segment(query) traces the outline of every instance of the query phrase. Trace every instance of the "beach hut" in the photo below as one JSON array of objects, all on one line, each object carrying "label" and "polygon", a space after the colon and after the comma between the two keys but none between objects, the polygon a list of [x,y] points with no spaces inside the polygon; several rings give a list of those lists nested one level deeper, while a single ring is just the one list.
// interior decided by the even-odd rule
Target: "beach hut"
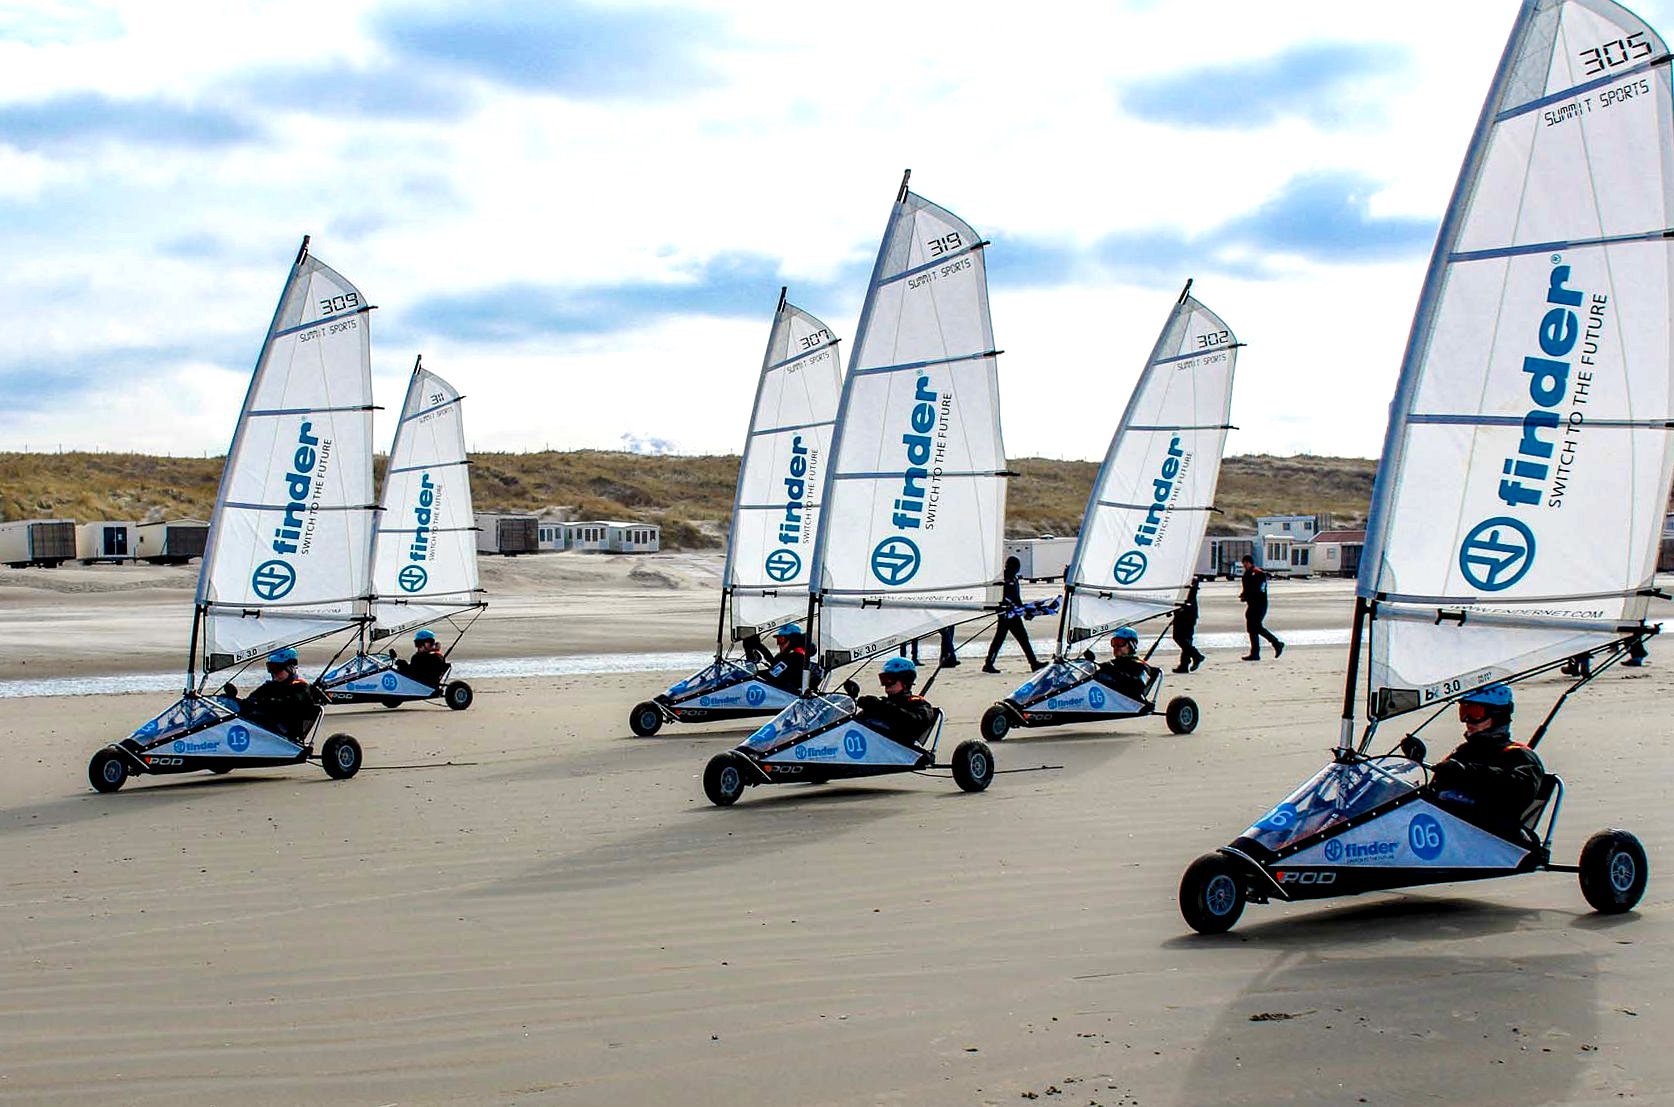
[{"label": "beach hut", "polygon": [[660,547],[660,527],[652,524],[609,522],[605,524],[607,550],[614,553],[642,553],[657,552]]},{"label": "beach hut", "polygon": [[1352,577],[1357,575],[1365,539],[1365,530],[1329,530],[1318,532],[1312,541],[1314,570],[1323,575]]},{"label": "beach hut", "polygon": [[567,549],[580,552],[609,552],[608,523],[603,521],[577,521],[565,524],[565,540]]},{"label": "beach hut", "polygon": [[36,519],[0,523],[0,563],[16,568],[32,566],[53,567],[76,557],[77,539],[75,521],[65,519]]},{"label": "beach hut", "polygon": [[98,521],[80,524],[76,529],[76,555],[83,565],[89,565],[99,562],[114,562],[131,561],[137,559],[137,524],[133,522],[111,521]]},{"label": "beach hut", "polygon": [[184,564],[193,558],[202,558],[206,546],[208,531],[208,522],[192,519],[140,523],[136,527],[138,558],[154,565]]},{"label": "beach hut", "polygon": [[1234,535],[1206,536],[1200,550],[1199,560],[1195,575],[1201,580],[1221,578],[1231,580],[1242,574],[1241,558],[1246,555],[1255,556],[1255,536],[1250,534]]},{"label": "beach hut", "polygon": [[1027,580],[1062,580],[1074,552],[1077,540],[1074,536],[1064,537],[1042,535],[1034,538],[1007,540],[1004,546],[1004,557],[1016,556],[1020,562],[1020,576]]},{"label": "beach hut", "polygon": [[539,518],[533,514],[476,512],[473,517],[477,530],[476,547],[479,553],[499,554],[507,556],[539,552]]},{"label": "beach hut", "polygon": [[544,518],[538,522],[537,544],[540,551],[560,551],[566,549],[566,523],[562,519]]}]

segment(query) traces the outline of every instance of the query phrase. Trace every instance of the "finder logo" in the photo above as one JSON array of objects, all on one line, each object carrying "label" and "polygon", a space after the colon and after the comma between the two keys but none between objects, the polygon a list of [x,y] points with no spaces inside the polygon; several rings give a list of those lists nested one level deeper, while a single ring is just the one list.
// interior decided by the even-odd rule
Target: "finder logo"
[{"label": "finder logo", "polygon": [[800,573],[802,562],[798,554],[791,550],[780,548],[769,553],[765,560],[765,571],[771,580],[782,583],[792,580]]},{"label": "finder logo", "polygon": [[1471,585],[1482,591],[1495,592],[1509,588],[1522,579],[1533,565],[1536,541],[1532,530],[1520,521],[1509,517],[1499,516],[1481,522],[1469,532],[1461,546],[1458,559],[1461,572]]},{"label": "finder logo", "polygon": [[1115,580],[1122,585],[1133,585],[1144,575],[1148,568],[1148,559],[1144,553],[1136,549],[1127,551],[1118,558],[1113,569]]},{"label": "finder logo", "polygon": [[[414,562],[425,562],[433,556],[431,540],[434,514],[434,506],[440,491],[427,471],[420,476],[419,492],[414,509],[414,531],[409,547],[409,561]],[[418,591],[417,587],[408,589],[404,570],[401,585],[409,591]]]},{"label": "finder logo", "polygon": [[279,600],[290,593],[296,583],[296,569],[288,558],[305,550],[305,532],[308,528],[308,513],[315,472],[321,461],[320,439],[312,433],[312,423],[305,420],[300,423],[296,447],[291,458],[292,468],[283,478],[286,499],[280,526],[272,531],[271,548],[277,556],[258,565],[252,573],[251,589],[258,598],[271,602]]},{"label": "finder logo", "polygon": [[1142,547],[1152,546],[1160,536],[1159,531],[1175,493],[1175,481],[1181,470],[1184,454],[1179,436],[1173,436],[1157,477],[1153,481],[1152,495],[1153,501],[1147,509],[1146,516],[1137,529],[1134,539],[1134,545]]},{"label": "finder logo", "polygon": [[802,541],[808,488],[809,452],[800,435],[795,435],[791,443],[791,454],[787,474],[783,480],[786,496],[784,515],[780,523],[778,534],[779,543],[789,546],[796,546]]},{"label": "finder logo", "polygon": [[903,585],[914,577],[921,566],[922,556],[918,547],[912,540],[905,537],[891,537],[883,540],[874,548],[870,561],[872,574],[882,583],[889,586]]}]

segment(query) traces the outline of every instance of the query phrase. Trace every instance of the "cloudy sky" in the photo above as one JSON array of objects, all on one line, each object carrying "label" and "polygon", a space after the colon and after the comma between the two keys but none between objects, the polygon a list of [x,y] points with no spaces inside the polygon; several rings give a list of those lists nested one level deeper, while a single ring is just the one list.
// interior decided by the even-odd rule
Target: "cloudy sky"
[{"label": "cloudy sky", "polygon": [[[1099,457],[1154,336],[1185,278],[1247,344],[1236,392],[1232,451],[1375,455],[1427,252],[1516,7],[1514,0],[1410,0],[1399,9],[1334,1],[1104,0],[1037,5],[878,0],[807,6],[774,0],[691,2],[236,0],[105,3],[97,0],[0,1],[0,284],[1,447],[221,452],[299,236],[380,306],[373,327],[378,403],[398,408],[414,353],[464,390],[473,449],[620,447],[624,435],[671,440],[683,452],[737,452],[778,286],[849,339],[899,175],[987,235],[1008,451],[1014,456]],[[1674,0],[1638,4],[1652,23],[1674,24]]]}]

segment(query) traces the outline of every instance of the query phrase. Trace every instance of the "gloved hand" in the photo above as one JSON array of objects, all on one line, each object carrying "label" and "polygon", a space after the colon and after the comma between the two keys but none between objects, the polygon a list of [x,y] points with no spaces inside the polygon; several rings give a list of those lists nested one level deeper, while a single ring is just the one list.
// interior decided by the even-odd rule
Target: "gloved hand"
[{"label": "gloved hand", "polygon": [[1462,766],[1455,762],[1444,760],[1432,768],[1431,773],[1432,785],[1439,787],[1458,786],[1465,775]]},{"label": "gloved hand", "polygon": [[861,708],[874,707],[882,702],[879,696],[871,695],[863,695],[856,698],[856,705]]},{"label": "gloved hand", "polygon": [[1402,739],[1398,748],[1401,755],[1412,761],[1422,763],[1427,753],[1427,745],[1415,735],[1408,735]]}]

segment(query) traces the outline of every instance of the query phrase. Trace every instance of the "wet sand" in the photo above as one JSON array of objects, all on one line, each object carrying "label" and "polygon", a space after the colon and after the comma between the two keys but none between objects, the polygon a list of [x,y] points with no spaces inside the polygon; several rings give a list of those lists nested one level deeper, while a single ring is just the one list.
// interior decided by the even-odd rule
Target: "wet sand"
[{"label": "wet sand", "polygon": [[[156,694],[0,700],[0,742],[15,755],[0,782],[0,1103],[1017,1104],[1032,1098],[1064,1104],[1663,1103],[1674,1086],[1674,1009],[1674,822],[1664,798],[1674,764],[1665,722],[1674,655],[1654,646],[1651,669],[1611,673],[1574,699],[1542,752],[1569,784],[1558,847],[1569,859],[1599,826],[1632,828],[1651,852],[1652,884],[1639,912],[1610,920],[1589,914],[1572,877],[1553,874],[1300,906],[1252,907],[1230,936],[1190,937],[1174,904],[1178,875],[1194,856],[1228,840],[1319,766],[1334,738],[1344,649],[1316,646],[1251,666],[1225,648],[1168,689],[1201,701],[1201,729],[1175,738],[1157,720],[1017,733],[995,750],[1002,769],[1063,768],[1001,775],[986,794],[964,795],[947,780],[904,775],[865,784],[752,790],[731,810],[710,807],[697,779],[705,760],[743,735],[722,725],[671,727],[649,740],[628,735],[626,709],[682,673],[485,681],[466,714],[430,706],[333,712],[327,727],[360,737],[369,767],[340,784],[313,767],[132,782],[113,797],[87,791],[88,755],[165,704]],[[652,588],[606,579],[544,600],[503,595],[506,627],[486,619],[472,650],[633,649],[664,611],[657,648],[704,648],[714,616],[698,558],[689,588]],[[6,677],[73,653],[90,673],[129,663],[51,611],[107,602],[96,594],[62,593],[21,616],[3,582]],[[940,677],[932,697],[949,712],[944,748],[973,733],[982,708],[1021,681],[1020,663],[998,678],[967,664]],[[1279,629],[1346,622],[1350,591],[1341,581],[1276,585],[1272,620]],[[1240,615],[1229,584],[1208,592],[1204,630],[1233,630]],[[118,604],[158,635],[170,603],[141,589]],[[1534,681],[1523,694],[1525,730],[1560,684]]]}]

